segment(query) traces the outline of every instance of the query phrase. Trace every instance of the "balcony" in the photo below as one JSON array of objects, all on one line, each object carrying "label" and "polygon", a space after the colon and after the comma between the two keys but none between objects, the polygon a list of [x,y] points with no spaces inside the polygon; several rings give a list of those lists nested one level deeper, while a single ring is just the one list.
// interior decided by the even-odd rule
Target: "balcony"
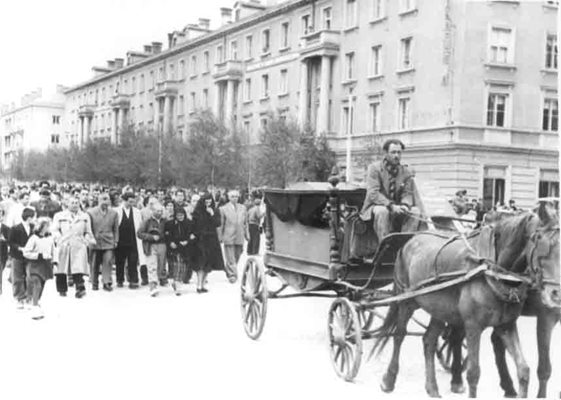
[{"label": "balcony", "polygon": [[79,106],[78,113],[79,116],[82,117],[92,117],[94,113],[96,106],[93,104],[87,104]]},{"label": "balcony", "polygon": [[168,79],[166,80],[160,81],[156,83],[155,92],[155,97],[162,97],[169,96],[173,97],[177,96],[179,90],[180,82],[177,80]]},{"label": "balcony", "polygon": [[321,30],[309,34],[302,37],[300,45],[301,48],[300,53],[301,58],[305,58],[319,56],[337,56],[340,48],[340,30]]},{"label": "balcony", "polygon": [[214,72],[213,73],[213,78],[218,81],[223,80],[240,80],[243,74],[243,62],[238,60],[229,60],[219,63],[215,64]]},{"label": "balcony", "polygon": [[122,93],[115,93],[112,97],[111,102],[111,106],[114,108],[125,108],[125,109],[130,107],[130,95]]}]

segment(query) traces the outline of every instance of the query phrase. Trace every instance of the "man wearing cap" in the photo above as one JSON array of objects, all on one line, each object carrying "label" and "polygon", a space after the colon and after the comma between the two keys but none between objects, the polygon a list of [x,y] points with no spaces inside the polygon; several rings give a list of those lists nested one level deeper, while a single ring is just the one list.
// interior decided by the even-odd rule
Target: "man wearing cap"
[{"label": "man wearing cap", "polygon": [[57,212],[62,211],[61,206],[56,202],[51,199],[51,194],[49,189],[43,188],[40,192],[41,199],[37,201],[30,204],[36,210],[37,214],[37,218],[42,217],[48,217],[52,219]]},{"label": "man wearing cap", "polygon": [[418,230],[420,210],[415,203],[415,192],[414,175],[406,166],[401,164],[401,155],[406,146],[398,139],[389,139],[383,144],[384,156],[382,161],[371,164],[368,168],[366,180],[367,191],[361,214],[361,219],[367,221],[373,218],[375,232],[380,240],[391,232],[399,224],[402,231],[409,232]]},{"label": "man wearing cap", "polygon": [[465,214],[467,211],[466,199],[465,197],[467,194],[467,190],[459,190],[455,193],[455,197],[452,201],[452,205],[456,214],[461,215]]}]

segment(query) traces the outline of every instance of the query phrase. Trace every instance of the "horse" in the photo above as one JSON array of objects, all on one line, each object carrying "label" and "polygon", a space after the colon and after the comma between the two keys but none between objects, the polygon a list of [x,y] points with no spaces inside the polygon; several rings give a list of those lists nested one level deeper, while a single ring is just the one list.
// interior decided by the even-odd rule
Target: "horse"
[{"label": "horse", "polygon": [[[480,373],[479,362],[479,345],[481,332],[488,326],[496,327],[496,332],[501,338],[514,359],[518,370],[520,394],[526,397],[529,378],[529,369],[521,351],[515,321],[522,310],[522,295],[518,296],[517,302],[511,302],[499,296],[484,276],[478,276],[460,285],[447,288],[437,292],[420,296],[412,300],[392,304],[381,327],[377,331],[378,336],[372,352],[381,350],[387,343],[389,336],[394,336],[394,348],[391,361],[382,382],[382,389],[388,392],[393,390],[399,367],[399,354],[401,345],[406,333],[407,323],[415,309],[422,308],[433,316],[423,338],[426,369],[426,390],[430,396],[439,396],[434,370],[434,355],[437,339],[447,323],[465,331],[468,344],[468,379],[470,396],[475,398]],[[435,233],[421,232],[414,237],[400,250],[396,259],[394,275],[394,291],[398,293],[408,290],[426,279],[442,273],[461,272],[468,272],[480,266],[485,260],[479,257],[468,242]],[[453,366],[452,392],[463,392],[463,385],[461,379],[461,336],[457,329],[452,345],[455,354]],[[516,225],[510,219],[498,223],[516,226],[512,231],[518,241],[525,239],[527,232],[537,228],[538,223],[533,217],[525,216],[516,220]],[[505,250],[517,259],[524,250],[525,246],[509,249],[497,247],[498,254],[506,254]],[[555,260],[545,266],[548,270],[555,269]],[[523,294],[525,285],[521,285],[520,293]],[[514,264],[504,264],[510,269]],[[536,239],[540,244],[543,239]]]},{"label": "horse", "polygon": [[[559,223],[557,215],[552,210],[547,203],[542,203],[537,211],[538,220],[533,213],[496,219],[494,230],[495,248],[499,250],[496,259],[499,265],[514,265],[513,270],[517,272],[527,272],[534,277],[535,284],[528,292],[528,296],[524,304],[521,315],[537,317],[538,375],[539,385],[537,398],[546,398],[548,381],[551,375],[550,351],[551,333],[557,322],[561,320],[560,276],[559,259]],[[491,339],[495,356],[495,361],[500,377],[500,385],[504,392],[506,397],[516,397],[517,393],[515,389],[507,367],[505,356],[505,347],[498,332],[493,331]],[[455,339],[451,344],[451,349],[453,353],[452,374],[457,377],[461,372],[461,338],[462,334],[461,329],[453,327],[451,337]],[[515,233],[522,226],[526,226],[525,234]],[[527,219],[527,224],[518,223],[523,219]],[[544,263],[553,263],[553,265],[544,265]],[[515,249],[524,249],[522,252]]]}]

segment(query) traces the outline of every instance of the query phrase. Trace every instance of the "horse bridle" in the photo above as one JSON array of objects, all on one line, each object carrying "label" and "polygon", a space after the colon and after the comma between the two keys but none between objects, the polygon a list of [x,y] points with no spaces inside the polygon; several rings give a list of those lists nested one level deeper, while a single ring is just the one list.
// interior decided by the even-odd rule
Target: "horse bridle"
[{"label": "horse bridle", "polygon": [[[544,284],[556,285],[559,286],[560,282],[553,280],[543,278],[543,274],[542,259],[546,258],[550,255],[554,240],[553,236],[560,231],[559,225],[555,225],[535,230],[530,239],[531,247],[528,257],[527,270],[532,278],[533,284],[539,287],[543,287]],[[541,254],[535,254],[541,242],[540,241],[543,235],[549,235],[547,250]],[[534,263],[534,258],[537,261]]]}]

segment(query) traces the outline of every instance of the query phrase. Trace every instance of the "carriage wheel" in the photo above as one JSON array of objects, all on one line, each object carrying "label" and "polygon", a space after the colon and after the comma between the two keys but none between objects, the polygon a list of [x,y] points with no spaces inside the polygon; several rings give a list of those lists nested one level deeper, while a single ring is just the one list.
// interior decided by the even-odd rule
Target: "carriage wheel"
[{"label": "carriage wheel", "polygon": [[353,304],[346,298],[337,298],[332,304],[329,311],[328,320],[328,334],[332,364],[338,376],[347,381],[352,381],[358,373],[362,357],[362,333],[361,326],[358,315]]},{"label": "carriage wheel", "polygon": [[[452,349],[450,344],[449,331],[450,327],[447,327],[443,333],[438,339],[436,353],[438,359],[440,363],[444,370],[448,372],[452,372],[452,360],[453,362]],[[462,359],[462,371],[465,371],[467,367],[467,347],[464,340],[462,343],[463,356]]]},{"label": "carriage wheel", "polygon": [[243,325],[246,333],[250,338],[255,340],[259,338],[263,330],[266,318],[268,293],[267,291],[265,271],[262,260],[257,257],[249,257],[244,267],[241,280],[241,309]]}]

